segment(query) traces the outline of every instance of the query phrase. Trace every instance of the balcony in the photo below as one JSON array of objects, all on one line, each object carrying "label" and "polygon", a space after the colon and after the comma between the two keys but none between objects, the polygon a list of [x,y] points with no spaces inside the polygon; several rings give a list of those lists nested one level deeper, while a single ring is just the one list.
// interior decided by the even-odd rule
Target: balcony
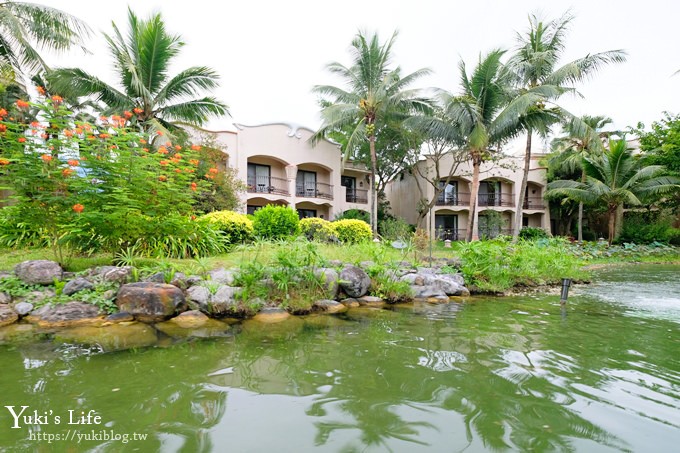
[{"label": "balcony", "polygon": [[478,230],[478,234],[480,238],[487,239],[492,239],[498,236],[503,235],[508,235],[506,236],[512,235],[513,231],[509,228],[490,228],[480,227]]},{"label": "balcony", "polygon": [[514,207],[514,197],[512,194],[504,193],[479,193],[478,196],[478,206],[495,206]]},{"label": "balcony", "polygon": [[368,190],[364,189],[356,189],[346,188],[346,202],[355,203],[359,203],[364,204],[368,203]]},{"label": "balcony", "polygon": [[304,198],[322,198],[330,200],[333,200],[333,185],[322,183],[312,183],[296,184],[296,196]]},{"label": "balcony", "polygon": [[456,193],[441,193],[438,197],[435,203],[436,206],[469,206],[470,200],[470,193],[458,192]]},{"label": "balcony", "polygon": [[528,209],[541,210],[545,209],[545,205],[544,201],[542,197],[525,197],[523,203],[523,209]]},{"label": "balcony", "polygon": [[457,241],[462,241],[466,240],[466,229],[456,229],[436,228],[435,233],[436,239],[444,241],[446,240]]},{"label": "balcony", "polygon": [[288,181],[287,179],[268,176],[249,176],[247,179],[247,193],[254,193],[275,194],[287,196],[289,195],[288,186]]}]

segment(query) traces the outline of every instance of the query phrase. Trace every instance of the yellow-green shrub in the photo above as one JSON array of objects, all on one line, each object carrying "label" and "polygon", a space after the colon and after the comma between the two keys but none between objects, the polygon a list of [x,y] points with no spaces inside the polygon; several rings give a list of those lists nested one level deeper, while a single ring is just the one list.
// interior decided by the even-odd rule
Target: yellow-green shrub
[{"label": "yellow-green shrub", "polygon": [[200,217],[215,225],[226,234],[228,243],[235,244],[247,242],[253,240],[254,231],[253,222],[246,215],[237,213],[232,211],[215,211]]},{"label": "yellow-green shrub", "polygon": [[372,240],[372,231],[370,225],[362,220],[350,219],[344,219],[332,222],[332,225],[339,240],[346,243],[356,243]]},{"label": "yellow-green shrub", "polygon": [[308,217],[300,220],[299,224],[301,232],[308,240],[322,241],[324,242],[329,241],[331,237],[335,236],[335,231],[331,222],[317,217]]}]

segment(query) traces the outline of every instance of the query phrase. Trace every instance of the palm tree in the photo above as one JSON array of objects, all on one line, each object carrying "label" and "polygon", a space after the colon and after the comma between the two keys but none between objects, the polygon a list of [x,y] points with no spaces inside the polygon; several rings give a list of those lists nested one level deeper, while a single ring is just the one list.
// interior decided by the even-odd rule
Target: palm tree
[{"label": "palm tree", "polygon": [[512,75],[500,61],[505,51],[496,49],[480,59],[472,74],[468,75],[463,60],[459,64],[462,92],[456,96],[444,91],[438,92],[438,100],[443,109],[441,118],[434,117],[417,121],[430,137],[442,139],[455,143],[467,151],[473,169],[467,233],[468,240],[478,240],[478,225],[477,197],[479,186],[480,167],[481,163],[499,153],[498,147],[520,132],[521,126],[520,119],[527,113],[528,109],[547,96],[554,95],[550,87],[538,87],[519,94],[511,87]]},{"label": "palm tree", "polygon": [[51,88],[66,95],[91,96],[107,105],[107,113],[128,111],[133,112],[144,130],[172,131],[179,122],[201,125],[211,116],[228,114],[227,106],[213,97],[196,98],[202,91],[217,88],[219,75],[208,67],[192,67],[184,70],[172,77],[168,74],[170,63],[184,44],[178,35],[168,34],[160,14],[154,14],[147,20],[140,20],[130,9],[128,15],[130,32],[125,38],[114,22],[114,36],[105,35],[109,46],[122,90],[116,88],[78,68],[60,69],[50,72],[48,76]]},{"label": "palm tree", "polygon": [[[612,123],[611,118],[603,116],[591,116],[585,115],[579,119],[580,124],[568,121],[563,126],[567,135],[555,139],[552,144],[555,154],[549,159],[549,166],[562,169],[572,173],[577,170],[581,169],[581,182],[586,183],[586,173],[582,163],[584,158],[600,154],[605,150],[602,140],[609,137],[614,131],[603,131],[604,127]],[[579,202],[577,226],[578,231],[577,237],[579,244],[583,239],[582,231],[583,215],[583,202]]]},{"label": "palm tree", "polygon": [[80,47],[84,50],[83,39],[90,35],[90,29],[85,23],[70,14],[54,8],[38,4],[5,0],[0,3],[0,71],[3,75],[10,71],[14,73],[16,78],[19,75],[27,75],[41,69],[45,70],[49,68],[36,49],[63,51],[76,47]]},{"label": "palm tree", "polygon": [[585,170],[586,178],[585,182],[566,180],[555,181],[549,184],[548,196],[564,196],[580,202],[589,203],[599,202],[606,205],[608,216],[608,241],[610,245],[614,239],[616,228],[616,214],[618,209],[625,204],[631,206],[639,206],[652,197],[663,195],[680,188],[680,178],[661,175],[665,170],[663,166],[654,165],[644,167],[642,161],[632,154],[626,140],[622,138],[617,140],[610,140],[608,149],[602,154],[583,158],[582,165]]},{"label": "palm tree", "polygon": [[[574,84],[583,80],[607,64],[624,62],[626,53],[621,50],[614,50],[592,54],[558,66],[565,49],[565,37],[573,16],[568,12],[558,19],[547,22],[540,21],[535,15],[531,15],[529,30],[525,33],[517,35],[518,45],[508,64],[516,74],[518,86],[523,90],[530,90],[540,86],[552,86],[555,95],[548,99],[548,103],[542,100],[536,103],[523,120],[525,130],[527,134],[522,181],[519,191],[513,236],[517,237],[522,226],[522,201],[526,190],[531,157],[532,135],[536,133],[545,137],[553,124],[560,121],[561,117],[570,117],[573,121],[573,116],[555,104],[559,97],[568,92],[575,93]],[[580,125],[582,135],[585,131],[583,125]]]},{"label": "palm tree", "polygon": [[348,89],[327,85],[320,85],[313,88],[313,92],[332,98],[332,103],[321,111],[323,123],[310,140],[315,143],[327,136],[330,132],[348,127],[351,131],[348,136],[344,149],[345,159],[355,150],[359,148],[362,140],[368,140],[371,165],[371,220],[373,235],[377,234],[377,205],[376,180],[377,158],[375,145],[377,132],[389,122],[401,121],[414,112],[427,110],[429,103],[419,95],[419,91],[404,89],[419,78],[430,73],[429,69],[421,69],[402,77],[400,68],[389,69],[392,46],[397,35],[396,30],[386,44],[381,44],[377,33],[367,38],[362,31],[356,35],[351,45],[352,65],[347,67],[337,62],[330,63],[326,68],[332,73],[341,77]]}]

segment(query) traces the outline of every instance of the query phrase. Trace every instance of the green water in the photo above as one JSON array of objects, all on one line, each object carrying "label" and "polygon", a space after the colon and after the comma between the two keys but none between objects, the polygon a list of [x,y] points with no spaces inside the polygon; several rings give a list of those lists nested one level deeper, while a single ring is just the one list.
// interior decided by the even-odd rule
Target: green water
[{"label": "green water", "polygon": [[[473,299],[441,305],[415,304],[388,310],[354,310],[341,316],[309,316],[267,326],[251,321],[229,327],[224,337],[179,342],[160,334],[156,346],[108,353],[52,341],[0,344],[0,451],[180,451],[185,452],[424,451],[447,452],[508,451],[602,451],[663,452],[679,451],[680,439],[680,267],[649,266],[610,271],[602,275],[603,283],[573,290],[566,310],[562,311],[556,296]],[[27,411],[52,412],[48,425],[25,425],[16,430],[6,405],[31,406]],[[68,425],[68,411],[94,411],[102,418],[99,425]],[[36,440],[37,433],[70,436],[67,441]],[[94,431],[102,440],[78,441],[78,436]],[[101,431],[130,439],[105,440]],[[148,436],[146,440],[130,440],[134,434]],[[61,425],[54,424],[54,416],[61,416]]]}]

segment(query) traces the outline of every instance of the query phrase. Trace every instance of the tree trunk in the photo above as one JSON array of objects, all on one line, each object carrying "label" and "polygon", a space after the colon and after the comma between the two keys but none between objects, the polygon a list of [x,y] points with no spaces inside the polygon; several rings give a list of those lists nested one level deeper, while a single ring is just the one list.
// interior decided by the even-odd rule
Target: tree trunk
[{"label": "tree trunk", "polygon": [[530,128],[527,131],[527,139],[525,151],[523,174],[522,181],[519,190],[518,204],[516,208],[515,223],[513,230],[513,236],[515,242],[518,239],[520,230],[521,230],[523,221],[523,206],[525,194],[527,189],[531,155],[532,139],[532,132]]},{"label": "tree trunk", "polygon": [[[583,202],[579,202],[578,213],[578,220],[577,227],[578,231],[577,236],[578,243],[582,243],[583,241],[582,229],[583,225]],[[581,182],[584,185],[586,181],[586,174],[585,169],[582,169]]]},{"label": "tree trunk", "polygon": [[469,241],[475,241],[479,240],[478,229],[478,215],[477,204],[479,185],[479,179],[481,160],[481,155],[476,152],[472,154],[473,172],[472,184],[470,198],[468,224],[467,237]]},{"label": "tree trunk", "polygon": [[617,207],[616,205],[609,205],[608,210],[608,221],[609,225],[608,238],[608,244],[611,245],[614,239]]},{"label": "tree trunk", "polygon": [[371,187],[371,227],[374,238],[377,238],[377,194],[376,185],[377,159],[375,147],[375,136],[373,133],[369,138],[369,144],[371,163],[371,179],[370,183]]}]

